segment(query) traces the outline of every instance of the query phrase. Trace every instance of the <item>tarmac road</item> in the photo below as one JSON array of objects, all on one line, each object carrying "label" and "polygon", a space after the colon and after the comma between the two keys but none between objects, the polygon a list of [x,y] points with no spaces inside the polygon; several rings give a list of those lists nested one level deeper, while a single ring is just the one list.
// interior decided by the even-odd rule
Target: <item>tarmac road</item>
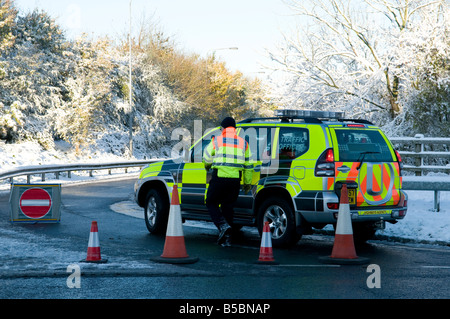
[{"label": "tarmac road", "polygon": [[[274,255],[278,265],[255,265],[259,255],[260,240],[255,229],[244,228],[233,247],[225,248],[216,245],[216,231],[207,223],[186,223],[183,228],[187,250],[190,256],[198,257],[200,261],[189,265],[178,265],[155,263],[149,259],[162,254],[166,237],[149,235],[142,218],[130,216],[134,213],[132,197],[134,179],[64,186],[62,192],[61,222],[57,224],[14,225],[9,222],[9,194],[0,194],[0,299],[174,299],[179,301],[171,311],[179,311],[184,304],[184,300],[196,300],[197,304],[208,304],[208,300],[247,300],[353,299],[449,299],[450,247],[404,244],[381,241],[373,241],[357,249],[358,255],[369,258],[369,265],[330,265],[321,263],[318,257],[330,255],[333,245],[333,237],[319,234],[304,237],[295,247],[288,249],[274,249]],[[96,265],[79,263],[85,258],[91,222],[98,221],[102,257],[109,260],[106,264]],[[79,288],[70,288],[72,271],[68,270],[69,265],[80,267]],[[221,313],[225,311],[223,303],[219,303],[215,310]],[[113,210],[118,204],[122,211]]]}]

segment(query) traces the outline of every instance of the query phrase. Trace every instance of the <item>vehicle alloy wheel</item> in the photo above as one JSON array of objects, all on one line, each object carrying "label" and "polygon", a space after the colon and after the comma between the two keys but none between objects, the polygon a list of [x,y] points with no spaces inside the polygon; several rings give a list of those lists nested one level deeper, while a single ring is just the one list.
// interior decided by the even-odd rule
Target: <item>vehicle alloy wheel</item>
[{"label": "vehicle alloy wheel", "polygon": [[157,206],[155,197],[152,196],[148,198],[148,200],[145,215],[146,216],[146,220],[150,227],[154,227],[156,220],[157,210]]},{"label": "vehicle alloy wheel", "polygon": [[280,206],[276,205],[271,205],[273,206],[268,207],[265,212],[263,222],[269,222],[270,229],[272,233],[272,238],[277,239],[282,238],[286,231],[288,220],[287,222],[286,212]]},{"label": "vehicle alloy wheel", "polygon": [[259,210],[258,217],[258,229],[261,235],[265,222],[269,222],[272,235],[272,244],[279,247],[286,246],[290,246],[298,242],[301,236],[296,231],[295,220],[292,207],[288,203],[287,201],[281,198],[267,198],[262,204]]},{"label": "vehicle alloy wheel", "polygon": [[167,225],[169,209],[169,205],[166,200],[163,199],[163,197],[159,191],[155,189],[152,189],[148,192],[145,204],[145,209],[144,213],[146,226],[150,233],[155,234],[161,234],[165,233]]}]

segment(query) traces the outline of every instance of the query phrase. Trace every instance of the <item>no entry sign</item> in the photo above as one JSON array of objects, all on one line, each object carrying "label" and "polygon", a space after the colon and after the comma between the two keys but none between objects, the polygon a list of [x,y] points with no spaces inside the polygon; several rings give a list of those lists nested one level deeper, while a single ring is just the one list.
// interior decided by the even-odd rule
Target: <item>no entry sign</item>
[{"label": "no entry sign", "polygon": [[27,190],[21,195],[19,203],[20,208],[24,215],[32,219],[38,219],[42,218],[49,213],[52,203],[51,197],[49,193],[45,189],[41,188],[32,188]]},{"label": "no entry sign", "polygon": [[11,213],[11,222],[47,222],[47,223],[60,221],[61,185],[47,185],[13,184],[12,186],[10,199]]}]

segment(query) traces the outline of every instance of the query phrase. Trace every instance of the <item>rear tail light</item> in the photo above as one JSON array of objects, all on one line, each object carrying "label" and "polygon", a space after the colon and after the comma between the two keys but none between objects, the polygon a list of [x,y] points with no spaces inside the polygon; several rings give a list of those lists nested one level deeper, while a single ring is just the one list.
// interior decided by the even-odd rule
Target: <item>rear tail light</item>
[{"label": "rear tail light", "polygon": [[395,150],[395,155],[396,153],[397,160],[399,164],[399,175],[402,176],[403,163],[400,155],[398,151]]},{"label": "rear tail light", "polygon": [[316,163],[315,172],[315,176],[320,177],[328,177],[335,176],[335,170],[334,157],[333,148],[332,150],[331,148],[324,151],[319,158]]},{"label": "rear tail light", "polygon": [[406,216],[407,212],[406,208],[405,210],[401,210],[392,212],[391,216],[394,218],[402,218]]},{"label": "rear tail light", "polygon": [[397,211],[393,211],[392,213],[392,217],[395,218],[402,218],[406,216],[407,210],[407,200],[401,200],[401,202],[399,204],[400,207],[403,207],[403,209]]},{"label": "rear tail light", "polygon": [[333,210],[338,210],[339,208],[339,203],[327,203],[327,205],[328,209]]}]

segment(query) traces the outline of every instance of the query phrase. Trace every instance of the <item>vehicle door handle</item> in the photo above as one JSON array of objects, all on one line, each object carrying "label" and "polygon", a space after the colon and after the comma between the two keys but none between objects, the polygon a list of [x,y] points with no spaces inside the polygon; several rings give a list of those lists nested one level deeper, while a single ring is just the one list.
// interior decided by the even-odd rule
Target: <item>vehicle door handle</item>
[{"label": "vehicle door handle", "polygon": [[342,166],[336,169],[339,171],[344,173],[348,173],[351,169],[351,168],[345,165]]}]

